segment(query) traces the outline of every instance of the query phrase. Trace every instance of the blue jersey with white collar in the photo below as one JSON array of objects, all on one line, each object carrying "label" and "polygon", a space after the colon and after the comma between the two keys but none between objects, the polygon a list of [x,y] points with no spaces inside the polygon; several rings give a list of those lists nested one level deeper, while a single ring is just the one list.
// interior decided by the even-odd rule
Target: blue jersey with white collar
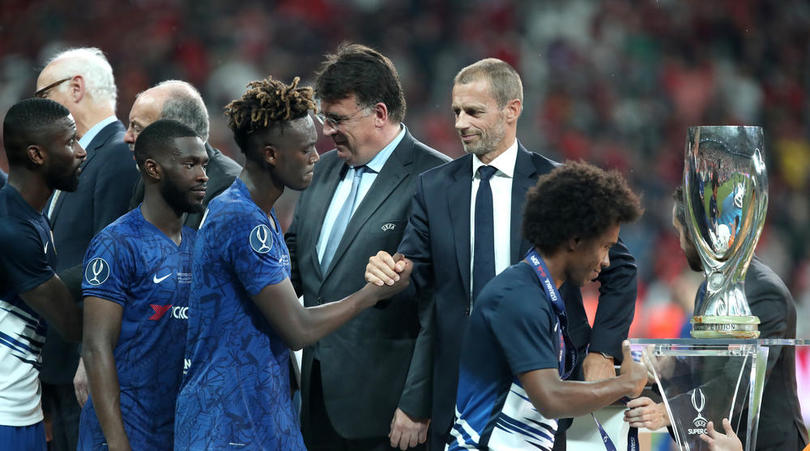
[{"label": "blue jersey with white collar", "polygon": [[265,318],[251,298],[267,286],[279,283],[290,277],[290,257],[278,222],[272,212],[269,218],[252,200],[245,184],[237,178],[228,189],[211,201],[207,218],[198,233],[193,255],[193,280],[191,293],[188,338],[188,367],[177,403],[175,449],[268,449],[305,450],[291,402],[289,380],[289,349]]},{"label": "blue jersey with white collar", "polygon": [[[82,288],[83,296],[93,296],[118,304],[123,308],[120,333],[114,355],[121,393],[120,400],[124,427],[133,449],[172,449],[175,402],[182,376],[188,309],[188,298],[191,285],[191,253],[196,231],[183,226],[180,246],[143,217],[140,208],[136,208],[109,225],[93,238],[85,256]],[[105,442],[91,398],[83,407],[80,423],[79,449],[100,449]]]}]

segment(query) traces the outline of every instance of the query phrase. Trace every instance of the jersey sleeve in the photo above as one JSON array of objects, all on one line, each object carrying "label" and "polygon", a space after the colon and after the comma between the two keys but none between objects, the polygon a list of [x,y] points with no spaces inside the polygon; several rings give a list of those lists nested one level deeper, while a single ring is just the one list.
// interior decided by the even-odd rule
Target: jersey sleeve
[{"label": "jersey sleeve", "polygon": [[539,288],[518,285],[513,287],[506,287],[497,295],[503,297],[497,308],[491,310],[487,316],[491,330],[503,352],[513,374],[517,375],[534,370],[548,368],[558,368],[557,352],[558,348],[555,328],[556,320],[547,299]]},{"label": "jersey sleeve", "polygon": [[54,271],[48,262],[45,247],[35,227],[31,224],[9,220],[2,220],[0,225],[0,267],[4,271],[11,288],[18,293],[24,293],[33,289],[50,279],[54,275]]},{"label": "jersey sleeve", "polygon": [[110,233],[109,229],[105,229],[93,238],[85,255],[83,267],[84,271],[82,283],[82,297],[92,296],[111,301],[123,306],[126,304],[128,298],[127,293],[131,282],[131,277],[134,261],[125,240],[114,233]]},{"label": "jersey sleeve", "polygon": [[230,266],[234,269],[236,275],[250,296],[256,296],[265,286],[277,284],[288,278],[284,264],[285,260],[289,263],[286,246],[278,233],[271,227],[268,217],[251,214],[245,214],[240,217],[236,216],[228,223],[228,227],[231,231],[229,244],[226,250]]}]

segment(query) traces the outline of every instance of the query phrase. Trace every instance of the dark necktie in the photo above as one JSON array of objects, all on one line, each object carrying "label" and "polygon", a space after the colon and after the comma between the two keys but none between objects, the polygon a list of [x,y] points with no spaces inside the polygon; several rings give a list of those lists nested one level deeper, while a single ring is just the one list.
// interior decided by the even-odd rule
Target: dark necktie
[{"label": "dark necktie", "polygon": [[473,267],[473,287],[472,300],[475,301],[486,283],[490,281],[495,275],[494,248],[494,229],[492,192],[490,184],[490,180],[497,169],[491,166],[480,166],[478,170],[480,181],[476,195],[475,210],[474,262]]},{"label": "dark necktie", "polygon": [[333,258],[336,250],[351,218],[357,198],[358,189],[361,181],[362,175],[366,169],[365,165],[356,167],[352,181],[350,192],[342,206],[330,232],[326,247],[321,262],[321,268],[322,274],[326,273]]}]

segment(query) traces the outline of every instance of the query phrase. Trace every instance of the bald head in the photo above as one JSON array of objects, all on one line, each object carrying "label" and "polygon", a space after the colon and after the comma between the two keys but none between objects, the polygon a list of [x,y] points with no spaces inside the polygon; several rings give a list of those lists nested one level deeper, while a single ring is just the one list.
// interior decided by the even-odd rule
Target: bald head
[{"label": "bald head", "polygon": [[159,119],[170,119],[175,120],[193,129],[204,142],[208,140],[209,124],[208,114],[203,101],[198,91],[189,83],[177,80],[168,80],[138,94],[129,115],[129,126],[124,139],[133,149],[138,135],[147,126]]}]

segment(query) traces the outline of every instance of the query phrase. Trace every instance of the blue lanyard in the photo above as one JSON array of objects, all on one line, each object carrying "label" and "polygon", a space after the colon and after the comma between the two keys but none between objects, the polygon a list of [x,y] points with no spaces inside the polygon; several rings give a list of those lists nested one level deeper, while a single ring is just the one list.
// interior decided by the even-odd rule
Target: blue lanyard
[{"label": "blue lanyard", "polygon": [[[562,298],[551,278],[548,270],[541,256],[533,247],[527,254],[524,261],[534,269],[542,287],[557,316],[557,329],[560,348],[558,357],[560,378],[564,380],[570,376],[577,362],[576,350],[567,333],[568,324],[565,306]],[[592,415],[607,451],[616,451],[616,447],[599,421]],[[637,428],[630,428],[628,435],[628,442],[627,447],[628,451],[639,451]]]},{"label": "blue lanyard", "polygon": [[557,317],[557,329],[559,348],[558,360],[560,377],[564,380],[568,379],[576,365],[577,361],[576,349],[570,339],[567,332],[568,322],[564,302],[560,294],[550,276],[547,268],[541,256],[540,256],[533,247],[527,254],[524,261],[533,268],[548,299]]}]

